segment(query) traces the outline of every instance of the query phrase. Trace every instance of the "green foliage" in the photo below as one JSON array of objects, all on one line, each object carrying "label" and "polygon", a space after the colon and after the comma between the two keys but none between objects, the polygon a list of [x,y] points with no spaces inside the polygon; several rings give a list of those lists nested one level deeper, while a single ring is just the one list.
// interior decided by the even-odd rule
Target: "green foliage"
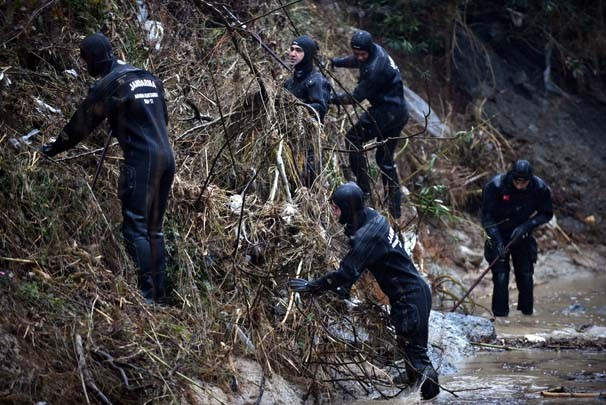
[{"label": "green foliage", "polygon": [[443,197],[446,193],[447,187],[443,185],[427,185],[422,187],[420,191],[412,196],[412,201],[414,205],[418,210],[420,215],[429,215],[443,221],[451,221],[456,220],[456,216],[452,212],[450,208],[444,202]]},{"label": "green foliage", "polygon": [[[560,63],[553,66],[561,68],[564,74],[580,83],[591,75],[598,76],[604,72],[606,61],[606,50],[604,43],[606,29],[603,16],[603,5],[601,1],[578,0],[549,0],[541,2],[526,0],[506,0],[504,6],[498,9],[493,8],[496,13],[504,9],[510,12],[516,12],[523,16],[523,21],[520,27],[511,26],[511,37],[517,37],[522,33],[524,40],[537,49],[542,49],[548,41],[554,44],[553,62]],[[484,14],[491,8],[486,6],[486,2],[475,0],[476,15]]]},{"label": "green foliage", "polygon": [[438,54],[443,52],[445,48],[444,37],[444,30],[447,26],[448,21],[446,9],[446,2],[427,0],[410,2],[383,0],[358,0],[355,5],[364,10],[368,18],[366,22],[373,34],[381,37],[384,44],[391,49],[411,54]]},{"label": "green foliage", "polygon": [[19,298],[31,305],[37,305],[41,298],[41,293],[38,284],[34,281],[30,282],[25,282],[17,284],[17,287],[16,291]]}]

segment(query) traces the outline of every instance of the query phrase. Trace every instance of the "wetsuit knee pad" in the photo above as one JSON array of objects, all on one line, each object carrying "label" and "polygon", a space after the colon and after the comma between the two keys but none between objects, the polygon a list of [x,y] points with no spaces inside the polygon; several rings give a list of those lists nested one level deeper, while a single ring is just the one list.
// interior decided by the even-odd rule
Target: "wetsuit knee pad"
[{"label": "wetsuit knee pad", "polygon": [[397,335],[409,336],[415,334],[419,330],[420,322],[419,313],[416,305],[408,303],[403,303],[392,307],[390,317],[395,329]]},{"label": "wetsuit knee pad", "polygon": [[507,285],[509,281],[509,276],[508,272],[502,271],[494,271],[492,273],[494,285],[502,285],[504,284]]}]

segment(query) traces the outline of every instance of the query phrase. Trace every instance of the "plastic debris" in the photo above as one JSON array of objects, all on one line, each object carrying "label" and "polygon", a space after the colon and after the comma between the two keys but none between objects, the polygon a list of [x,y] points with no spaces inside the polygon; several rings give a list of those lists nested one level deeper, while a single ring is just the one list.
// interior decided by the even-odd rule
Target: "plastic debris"
[{"label": "plastic debris", "polygon": [[37,129],[34,129],[27,134],[22,136],[18,138],[11,138],[10,137],[9,142],[14,149],[19,150],[22,146],[24,144],[30,145],[32,142],[32,138],[36,138],[34,137],[41,132]]},{"label": "plastic debris", "polygon": [[238,214],[240,213],[242,206],[242,196],[238,194],[239,195],[232,195],[230,198],[228,205],[231,211]]},{"label": "plastic debris", "polygon": [[541,343],[546,342],[546,339],[543,337],[538,335],[532,334],[528,334],[523,337],[529,342],[532,343]]},{"label": "plastic debris", "polygon": [[298,212],[298,211],[295,205],[290,203],[286,203],[282,211],[281,216],[287,224],[291,224],[293,219]]},{"label": "plastic debris", "polygon": [[65,70],[64,73],[74,78],[77,78],[78,76],[77,71],[73,69],[67,69],[69,70]]},{"label": "plastic debris", "polygon": [[6,74],[5,72],[6,70],[0,72],[0,82],[4,84],[7,88],[8,87],[12,84],[12,82]]},{"label": "plastic debris", "polygon": [[41,99],[36,97],[33,97],[35,104],[37,105],[36,110],[41,113],[43,114],[46,112],[48,112],[56,114],[60,114],[61,110],[50,105],[46,103]]},{"label": "plastic debris", "polygon": [[164,34],[164,30],[163,26],[159,21],[148,19],[149,15],[149,12],[143,0],[137,0],[137,4],[139,8],[139,14],[137,15],[137,19],[147,33],[146,39],[149,44],[158,52],[161,48],[161,42],[163,38]]}]

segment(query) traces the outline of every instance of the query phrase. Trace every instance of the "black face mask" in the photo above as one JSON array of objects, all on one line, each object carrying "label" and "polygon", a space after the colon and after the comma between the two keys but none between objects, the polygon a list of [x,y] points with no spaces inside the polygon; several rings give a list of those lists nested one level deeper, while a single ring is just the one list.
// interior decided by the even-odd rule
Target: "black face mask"
[{"label": "black face mask", "polygon": [[85,38],[80,45],[80,55],[85,60],[89,74],[94,77],[104,76],[110,72],[114,61],[113,50],[110,42],[102,33],[96,33]]},{"label": "black face mask", "polygon": [[339,220],[340,223],[346,225],[353,225],[359,223],[359,218],[363,214],[364,206],[363,191],[353,182],[349,182],[338,187],[333,194],[331,201],[340,208],[341,213]]},{"label": "black face mask", "polygon": [[295,70],[307,70],[313,68],[313,60],[318,48],[316,43],[313,39],[306,35],[304,35],[297,38],[293,41],[292,45],[296,45],[302,48],[304,52],[304,58],[299,63],[294,66]]}]

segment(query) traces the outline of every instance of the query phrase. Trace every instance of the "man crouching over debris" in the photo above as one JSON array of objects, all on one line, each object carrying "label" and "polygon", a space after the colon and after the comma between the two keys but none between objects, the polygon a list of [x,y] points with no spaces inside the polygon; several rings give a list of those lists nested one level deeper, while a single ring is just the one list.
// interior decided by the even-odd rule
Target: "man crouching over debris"
[{"label": "man crouching over debris", "polygon": [[116,136],[124,155],[124,163],[120,169],[118,195],[121,201],[123,219],[122,230],[128,252],[139,269],[138,284],[142,294],[148,303],[162,303],[165,298],[165,273],[166,261],[162,222],[175,170],[175,162],[166,127],[168,119],[162,82],[150,73],[115,58],[109,41],[101,32],[85,37],[80,46],[80,55],[86,63],[88,71],[93,77],[102,77],[90,89],[88,95],[78,108],[55,142],[43,146],[41,152],[50,157],[72,148],[99,125],[104,119],[109,118],[110,136]]},{"label": "man crouching over debris", "polygon": [[427,354],[428,334],[428,323],[431,307],[431,292],[406,253],[397,235],[390,226],[386,218],[371,208],[364,208],[364,193],[353,181],[337,187],[331,199],[333,212],[341,224],[345,225],[345,234],[350,237],[351,249],[341,261],[339,270],[331,272],[320,278],[312,281],[297,279],[290,280],[289,285],[294,291],[316,293],[330,289],[335,290],[340,286],[350,287],[367,267],[376,279],[380,287],[389,299],[391,307],[390,317],[396,331],[399,348],[404,357],[407,377],[410,384],[421,384],[421,394],[423,399],[430,399],[440,394],[438,376]]}]

